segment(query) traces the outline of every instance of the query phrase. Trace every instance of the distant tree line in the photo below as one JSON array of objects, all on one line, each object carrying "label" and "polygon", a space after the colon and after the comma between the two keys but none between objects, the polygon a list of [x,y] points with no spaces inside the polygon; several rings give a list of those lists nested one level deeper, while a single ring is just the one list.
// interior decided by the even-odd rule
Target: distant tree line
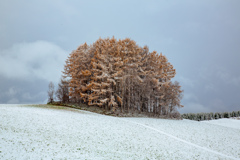
[{"label": "distant tree line", "polygon": [[70,54],[66,62],[63,73],[63,78],[60,83],[56,93],[59,100],[64,103],[77,103],[86,104],[90,106],[97,106],[113,112],[130,113],[148,113],[155,116],[160,116],[179,117],[180,115],[176,108],[184,107],[179,103],[184,93],[178,82],[172,82],[171,79],[175,76],[176,72],[165,56],[156,52],[157,51],[149,52],[148,46],[142,47],[137,46],[135,41],[129,39],[119,40],[113,38],[101,39],[101,38],[91,45],[84,44],[80,46]]},{"label": "distant tree line", "polygon": [[212,113],[214,112],[208,113],[190,113],[182,114],[182,118],[185,119],[195,120],[197,121],[210,120],[224,118],[239,117],[240,117],[240,111],[235,111],[231,112],[226,112],[218,113],[220,112]]}]

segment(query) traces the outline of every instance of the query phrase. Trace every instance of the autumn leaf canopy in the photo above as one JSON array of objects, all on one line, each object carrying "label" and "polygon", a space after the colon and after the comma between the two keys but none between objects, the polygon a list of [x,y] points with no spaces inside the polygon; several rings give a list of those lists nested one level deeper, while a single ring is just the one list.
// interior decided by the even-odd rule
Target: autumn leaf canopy
[{"label": "autumn leaf canopy", "polygon": [[64,76],[68,78],[69,82],[69,91],[70,99],[75,102],[84,103],[89,105],[93,105],[113,111],[131,112],[135,111],[152,113],[160,115],[170,113],[174,111],[176,106],[181,107],[180,102],[182,90],[180,88],[179,83],[172,83],[171,80],[175,75],[176,71],[164,55],[157,53],[156,51],[150,52],[147,46],[141,47],[136,44],[136,42],[128,38],[121,40],[116,40],[115,38],[99,39],[91,45],[84,44],[80,46],[70,54],[66,62],[64,70]]}]

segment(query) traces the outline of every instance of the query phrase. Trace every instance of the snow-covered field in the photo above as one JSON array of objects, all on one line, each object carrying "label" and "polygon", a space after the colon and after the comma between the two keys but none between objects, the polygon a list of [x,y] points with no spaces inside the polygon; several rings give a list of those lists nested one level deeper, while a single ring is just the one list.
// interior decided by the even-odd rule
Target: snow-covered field
[{"label": "snow-covered field", "polygon": [[121,118],[106,116],[88,112],[71,109],[51,109],[17,105],[0,105],[0,159],[95,159],[163,159],[177,159],[181,160],[190,159],[207,159],[211,160],[218,159],[240,159],[240,120],[226,119],[202,122],[186,120],[169,120],[150,118]]}]

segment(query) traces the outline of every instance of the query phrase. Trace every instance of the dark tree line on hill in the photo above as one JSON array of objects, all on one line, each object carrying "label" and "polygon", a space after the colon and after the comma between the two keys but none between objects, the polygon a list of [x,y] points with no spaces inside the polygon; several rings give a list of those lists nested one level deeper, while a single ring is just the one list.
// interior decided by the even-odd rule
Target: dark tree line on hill
[{"label": "dark tree line on hill", "polygon": [[231,112],[226,112],[218,113],[220,112],[212,113],[214,112],[208,113],[192,113],[182,114],[182,118],[187,119],[199,121],[208,120],[210,120],[224,118],[239,117],[240,117],[240,111],[235,111]]},{"label": "dark tree line on hill", "polygon": [[147,113],[156,116],[163,116],[176,117],[180,115],[176,107],[184,107],[179,103],[184,93],[178,82],[172,82],[171,79],[175,76],[176,72],[165,56],[156,52],[157,51],[149,52],[149,51],[147,46],[141,47],[138,46],[135,41],[129,39],[117,40],[115,38],[101,39],[101,38],[91,45],[84,44],[80,46],[70,54],[66,62],[63,74],[63,78],[59,84],[57,95],[58,99],[63,103],[83,103],[90,106],[94,105],[112,112],[131,113]]}]

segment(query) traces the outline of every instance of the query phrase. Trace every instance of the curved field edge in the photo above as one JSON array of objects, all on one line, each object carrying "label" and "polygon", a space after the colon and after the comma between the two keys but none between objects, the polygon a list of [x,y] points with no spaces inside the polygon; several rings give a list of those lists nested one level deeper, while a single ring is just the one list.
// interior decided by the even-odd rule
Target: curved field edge
[{"label": "curved field edge", "polygon": [[[46,107],[50,107],[53,106],[53,108],[58,108],[59,106],[59,109],[67,108],[71,108],[81,110],[87,111],[99,114],[111,116],[116,117],[149,117],[165,119],[171,119],[182,120],[181,116],[178,118],[171,117],[167,115],[159,115],[157,116],[152,113],[146,113],[135,111],[131,113],[132,112],[126,113],[128,112],[124,112],[116,111],[118,112],[109,111],[108,109],[97,107],[99,106],[89,105],[91,106],[81,103],[76,103],[70,104],[66,103],[54,102],[52,103],[48,103],[47,105],[46,103]],[[45,104],[42,104],[38,106],[40,106],[44,107],[45,105]],[[37,106],[39,105],[34,105]]]}]

